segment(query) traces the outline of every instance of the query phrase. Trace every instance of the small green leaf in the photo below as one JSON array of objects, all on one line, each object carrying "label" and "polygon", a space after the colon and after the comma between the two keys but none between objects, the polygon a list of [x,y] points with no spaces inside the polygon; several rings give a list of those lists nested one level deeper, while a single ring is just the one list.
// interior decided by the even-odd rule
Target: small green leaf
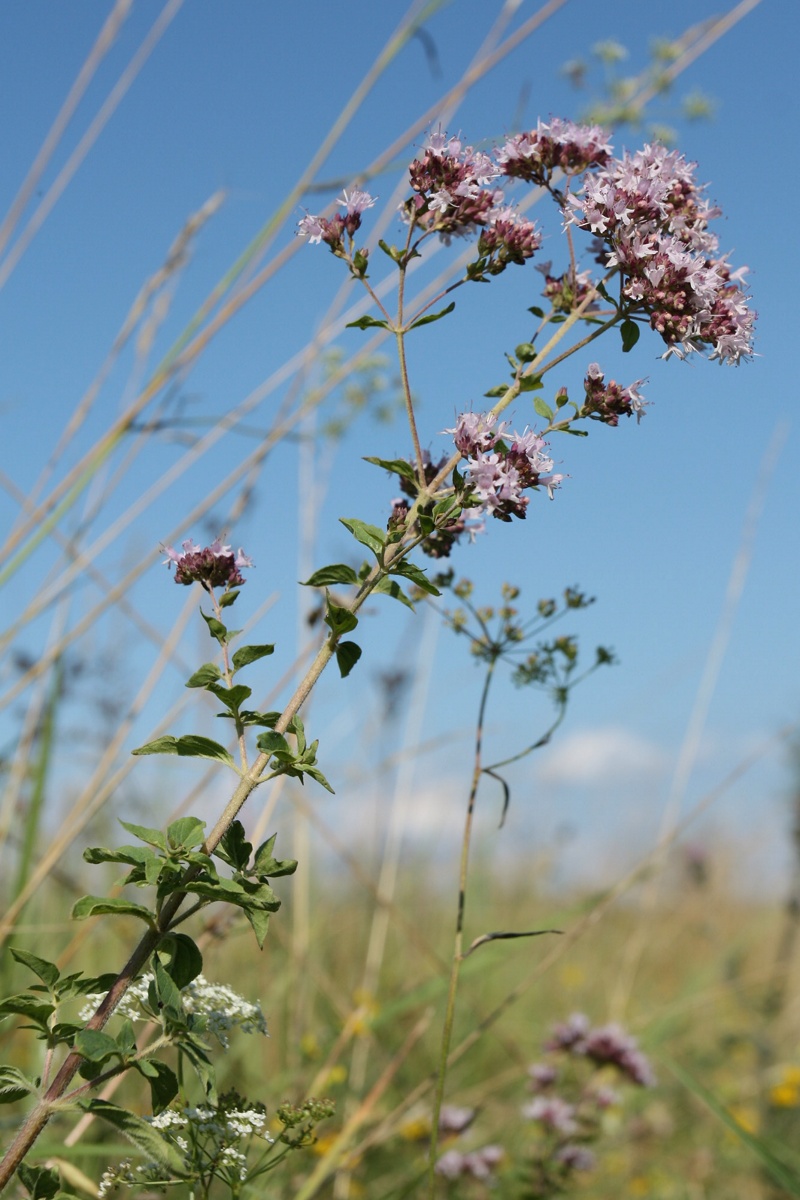
[{"label": "small green leaf", "polygon": [[36,1094],[37,1089],[35,1083],[27,1078],[18,1068],[8,1065],[0,1066],[0,1103],[13,1103],[23,1099],[30,1094]]},{"label": "small green leaf", "polygon": [[106,1100],[96,1098],[89,1101],[85,1106],[86,1111],[112,1125],[124,1135],[150,1159],[165,1167],[171,1174],[180,1178],[186,1177],[187,1172],[184,1160],[174,1145],[165,1138],[146,1120]]},{"label": "small green leaf", "polygon": [[255,909],[245,909],[245,915],[254,931],[259,948],[263,949],[264,942],[267,934],[270,920],[270,913]]},{"label": "small green leaf", "polygon": [[377,527],[356,519],[348,519],[340,518],[340,522],[346,527],[361,544],[365,545],[379,557],[385,545],[386,539],[386,532]]},{"label": "small green leaf", "polygon": [[220,645],[224,645],[230,638],[228,629],[215,617],[206,613],[201,609],[201,615],[206,622],[210,633]]},{"label": "small green leaf", "polygon": [[219,667],[213,663],[209,662],[204,664],[190,677],[184,686],[192,688],[206,687],[222,678],[222,673]]},{"label": "small green leaf", "polygon": [[190,816],[180,818],[169,824],[166,831],[169,846],[174,849],[190,849],[203,843],[205,836],[205,822],[196,817]]},{"label": "small green leaf", "polygon": [[235,672],[239,670],[245,666],[266,656],[271,655],[274,651],[274,644],[261,644],[257,645],[249,645],[241,647],[234,652],[232,661]]},{"label": "small green leaf", "polygon": [[165,851],[167,847],[166,835],[160,830],[142,826],[120,820],[120,823],[124,828],[142,841],[159,849]]},{"label": "small green leaf", "polygon": [[79,899],[73,907],[71,915],[73,919],[82,920],[92,916],[103,915],[130,915],[142,920],[150,926],[154,926],[155,918],[153,913],[145,907],[120,898],[107,898],[88,895]]},{"label": "small green leaf", "polygon": [[115,1038],[99,1030],[84,1029],[75,1036],[75,1049],[88,1061],[94,1063],[102,1063],[111,1057],[119,1055],[120,1050]]},{"label": "small green leaf", "polygon": [[406,459],[387,460],[377,457],[369,456],[365,456],[364,460],[370,463],[381,467],[388,472],[396,474],[415,484],[417,483],[417,478],[416,473],[411,463]]},{"label": "small green leaf", "polygon": [[324,587],[334,584],[345,584],[349,585],[358,583],[358,578],[353,568],[345,564],[332,564],[315,571],[301,586]]},{"label": "small green leaf", "polygon": [[419,588],[428,594],[436,596],[442,595],[440,591],[428,578],[424,571],[416,565],[406,560],[403,560],[392,567],[392,574],[398,574],[411,580]]},{"label": "small green leaf", "polygon": [[547,403],[542,398],[537,396],[533,402],[533,407],[537,414],[545,419],[549,422],[552,422],[554,415],[553,411]]},{"label": "small green leaf", "polygon": [[178,1093],[179,1087],[178,1080],[174,1072],[166,1063],[152,1059],[141,1059],[131,1064],[147,1079],[150,1089],[153,1114],[157,1115],[168,1107]]},{"label": "small green leaf", "polygon": [[391,246],[381,238],[378,243],[380,249],[396,263],[399,263],[402,259],[404,253],[395,246]]},{"label": "small green leaf", "polygon": [[455,301],[453,301],[443,309],[436,313],[426,315],[414,320],[408,328],[409,331],[413,329],[421,327],[439,320],[453,311],[455,307]]},{"label": "small green leaf", "polygon": [[258,736],[256,743],[258,748],[265,753],[272,754],[279,752],[285,752],[291,755],[291,750],[285,738],[280,733],[270,730]]},{"label": "small green leaf", "polygon": [[574,436],[585,437],[589,437],[588,430],[573,429],[567,425],[563,427],[559,428],[558,432],[569,434]]},{"label": "small green leaf", "polygon": [[253,849],[252,844],[246,839],[243,824],[238,820],[234,820],[220,841],[214,852],[216,856],[231,865],[235,870],[243,871],[247,868]]},{"label": "small green leaf", "polygon": [[243,702],[252,695],[252,689],[245,685],[239,684],[229,688],[219,684],[210,685],[208,690],[223,703],[232,715],[236,716]]},{"label": "small green leaf", "polygon": [[620,326],[620,330],[623,352],[627,353],[630,352],[639,340],[640,334],[640,328],[639,324],[627,318]]},{"label": "small green leaf", "polygon": [[270,838],[259,847],[256,853],[254,863],[254,871],[258,876],[275,877],[293,874],[298,865],[296,860],[278,860],[274,858],[272,853],[277,835],[273,834]]},{"label": "small green leaf", "polygon": [[48,988],[53,988],[60,977],[60,973],[57,967],[52,963],[26,951],[11,947],[10,952],[13,958],[21,964],[26,966],[37,975]]},{"label": "small green leaf", "polygon": [[196,735],[186,735],[177,738],[171,735],[166,735],[132,751],[132,755],[171,754],[183,757],[201,757],[224,762],[228,765],[233,766],[233,759],[225,748],[211,739]]},{"label": "small green leaf", "polygon": [[17,1169],[17,1174],[33,1200],[54,1200],[60,1190],[60,1176],[58,1170],[54,1168],[34,1167],[22,1162]]},{"label": "small green leaf", "polygon": [[350,632],[358,626],[358,619],[352,611],[336,604],[327,595],[326,600],[326,609],[325,622],[337,636]]},{"label": "small green leaf", "polygon": [[328,791],[332,794],[335,794],[334,790],[321,770],[315,766],[307,766],[303,768],[303,773],[310,776]]},{"label": "small green leaf", "polygon": [[344,327],[349,328],[357,328],[363,330],[374,327],[386,329],[390,329],[388,323],[384,320],[376,319],[368,315],[364,315],[357,320],[349,323]]},{"label": "small green leaf", "polygon": [[48,1022],[55,1011],[55,1006],[29,994],[20,994],[0,1000],[0,1015],[13,1014],[24,1016],[46,1031]]},{"label": "small green leaf", "polygon": [[166,967],[168,973],[178,988],[182,989],[189,985],[202,971],[203,965],[202,953],[192,938],[184,933],[170,933],[162,941],[159,947],[159,954],[168,951],[171,957]]},{"label": "small green leaf", "polygon": [[524,374],[519,381],[519,388],[520,392],[526,392],[540,390],[545,386],[540,376],[533,374]]},{"label": "small green leaf", "polygon": [[350,673],[362,654],[362,650],[355,642],[348,641],[338,643],[335,653],[338,667],[342,678],[347,677]]},{"label": "small green leaf", "polygon": [[533,315],[540,319],[544,319],[545,313],[543,309],[537,306],[532,306],[527,309]]},{"label": "small green leaf", "polygon": [[240,589],[233,589],[225,592],[219,599],[220,607],[224,608],[234,604],[240,593]]},{"label": "small green leaf", "polygon": [[414,611],[414,606],[412,602],[405,594],[395,579],[387,577],[382,577],[373,589],[375,592],[388,595],[398,600]]}]

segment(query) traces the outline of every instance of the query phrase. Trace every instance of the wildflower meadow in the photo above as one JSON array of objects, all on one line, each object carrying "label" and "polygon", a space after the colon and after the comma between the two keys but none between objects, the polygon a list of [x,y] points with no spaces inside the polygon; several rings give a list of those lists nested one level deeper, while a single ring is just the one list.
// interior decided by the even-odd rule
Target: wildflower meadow
[{"label": "wildflower meadow", "polygon": [[[714,14],[677,4],[666,34],[646,6],[620,3],[619,30],[576,0],[426,3],[270,13],[253,0],[238,7],[120,0],[75,12],[39,4],[3,15],[9,47],[42,45],[41,79],[69,60],[24,127],[8,154],[20,177],[2,198],[0,286],[9,298],[3,540],[2,957],[0,961],[0,1189],[30,1200],[170,1194],[195,1200],[624,1197],[800,1196],[800,1036],[796,945],[800,923],[800,801],[792,566],[785,566],[791,432],[762,395],[789,253],[755,181],[727,64],[789,38],[757,0]],[[716,178],[694,145],[735,147],[739,169]],[[181,215],[159,255],[152,241],[165,213]],[[765,504],[776,570],[758,558]],[[746,614],[753,558],[760,565],[753,614]],[[747,632],[730,647],[739,610]],[[720,585],[711,621],[702,603]]]}]

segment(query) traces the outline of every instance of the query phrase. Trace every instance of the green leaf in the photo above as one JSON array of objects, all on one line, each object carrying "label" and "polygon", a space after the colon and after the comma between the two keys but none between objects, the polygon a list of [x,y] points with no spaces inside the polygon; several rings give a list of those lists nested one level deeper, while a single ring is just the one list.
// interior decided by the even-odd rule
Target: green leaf
[{"label": "green leaf", "polygon": [[373,590],[378,593],[388,595],[398,600],[414,611],[414,606],[412,602],[405,594],[395,579],[388,577],[382,577],[375,586]]},{"label": "green leaf", "polygon": [[55,1168],[35,1167],[22,1162],[17,1169],[17,1174],[33,1200],[54,1200],[61,1188],[59,1171]]},{"label": "green leaf", "polygon": [[260,644],[258,645],[249,645],[241,647],[234,652],[232,660],[234,669],[236,671],[253,662],[270,655],[274,652],[274,644]]},{"label": "green leaf", "polygon": [[187,986],[202,972],[203,964],[202,952],[190,936],[182,933],[170,933],[162,941],[159,947],[159,955],[166,951],[170,953],[170,959],[166,966],[167,971],[178,989],[182,989]]},{"label": "green leaf", "polygon": [[559,428],[558,432],[569,434],[574,436],[585,437],[589,437],[588,431],[584,430],[574,429],[567,426]]},{"label": "green leaf", "polygon": [[216,856],[220,858],[239,871],[244,871],[249,863],[253,848],[251,843],[246,839],[244,828],[240,820],[234,820],[220,841],[214,852]]},{"label": "green leaf", "polygon": [[349,323],[344,327],[349,328],[357,328],[363,330],[374,327],[389,329],[388,323],[384,320],[376,319],[368,315],[364,315],[357,320]]},{"label": "green leaf", "polygon": [[16,961],[26,966],[37,975],[48,988],[52,988],[61,976],[57,967],[52,963],[26,951],[11,947],[10,953]]},{"label": "green leaf", "polygon": [[245,685],[239,684],[229,688],[219,684],[209,686],[208,690],[222,702],[233,716],[237,715],[242,704],[246,700],[252,695],[252,689]]},{"label": "green leaf", "polygon": [[272,854],[277,835],[273,834],[270,838],[259,847],[256,853],[254,863],[254,871],[258,876],[273,877],[289,875],[294,873],[298,865],[296,860],[276,860]]},{"label": "green leaf", "polygon": [[205,1051],[204,1044],[196,1037],[182,1039],[181,1049],[184,1056],[192,1065],[202,1085],[206,1100],[212,1106],[216,1107],[218,1102],[215,1071]]},{"label": "green leaf", "polygon": [[337,663],[342,678],[347,677],[350,673],[362,654],[362,650],[355,642],[348,641],[338,643],[335,652]]},{"label": "green leaf", "polygon": [[441,595],[440,591],[428,578],[424,571],[416,565],[406,560],[403,560],[392,567],[392,574],[398,574],[411,580],[418,587],[425,592],[432,595],[437,596]]},{"label": "green leaf", "polygon": [[163,831],[130,823],[120,820],[120,824],[129,832],[147,844],[155,847],[166,852],[167,844],[166,836]]},{"label": "green leaf", "polygon": [[532,374],[524,374],[519,381],[519,388],[520,392],[526,392],[539,390],[543,388],[544,384],[542,380],[538,375]]},{"label": "green leaf", "polygon": [[206,687],[222,678],[222,673],[219,667],[213,663],[209,662],[204,664],[190,677],[185,686],[189,688],[193,688]]},{"label": "green leaf", "polygon": [[340,518],[340,522],[352,533],[356,540],[370,549],[379,557],[386,543],[386,532],[377,527],[356,519],[348,519]]},{"label": "green leaf", "polygon": [[203,843],[205,838],[205,822],[196,817],[187,816],[170,823],[167,828],[167,837],[170,847],[174,849],[190,849]]},{"label": "green leaf", "polygon": [[29,994],[20,994],[3,999],[0,1003],[0,1015],[13,1014],[24,1016],[46,1031],[49,1019],[55,1011],[55,1006]]},{"label": "green leaf", "polygon": [[331,564],[316,571],[301,586],[324,587],[334,584],[358,584],[358,577],[352,567],[345,564]]},{"label": "green leaf", "polygon": [[285,752],[291,754],[291,750],[286,740],[283,735],[274,731],[270,730],[258,736],[256,743],[258,748],[265,753],[272,754],[279,752]]},{"label": "green leaf", "polygon": [[547,403],[542,398],[537,396],[533,402],[533,407],[537,414],[545,419],[549,422],[552,422],[554,415],[553,411]]},{"label": "green leaf", "polygon": [[620,330],[623,352],[627,353],[635,346],[639,339],[640,335],[640,328],[639,324],[627,318],[620,326]]},{"label": "green leaf", "polygon": [[182,1178],[187,1176],[186,1166],[182,1157],[174,1145],[165,1138],[146,1120],[106,1100],[94,1098],[85,1105],[86,1111],[114,1126],[146,1155],[148,1159],[156,1161],[173,1175]]},{"label": "green leaf", "polygon": [[364,460],[370,463],[381,467],[388,472],[396,474],[415,484],[417,483],[417,478],[416,473],[411,463],[407,460],[403,459],[387,460],[377,457],[369,456],[365,456]]},{"label": "green leaf", "polygon": [[148,1002],[153,1009],[159,1012],[169,1020],[180,1025],[185,1025],[186,1016],[179,988],[169,973],[162,964],[159,958],[155,956],[152,961],[153,977],[148,989]]},{"label": "green leaf", "polygon": [[358,624],[358,619],[352,611],[331,601],[329,596],[326,596],[326,609],[325,622],[336,636],[351,632]]},{"label": "green leaf", "polygon": [[222,608],[230,606],[236,601],[240,593],[240,589],[233,589],[225,592],[219,599],[219,603]]},{"label": "green leaf", "polygon": [[254,931],[259,948],[263,949],[264,942],[267,934],[270,920],[270,913],[259,910],[245,909],[245,915]]},{"label": "green leaf", "polygon": [[247,725],[255,725],[269,728],[273,727],[281,715],[279,711],[261,712],[257,710],[241,710],[239,714],[239,719],[242,724]]},{"label": "green leaf", "polygon": [[36,1094],[37,1089],[35,1083],[27,1078],[18,1068],[8,1065],[0,1066],[0,1104],[16,1102],[23,1099],[30,1094]]},{"label": "green leaf", "polygon": [[215,617],[206,613],[201,609],[201,615],[206,622],[210,633],[220,645],[225,645],[230,638],[229,632],[225,625]]},{"label": "green leaf", "polygon": [[453,301],[443,309],[436,313],[426,315],[414,320],[408,328],[409,331],[413,329],[421,327],[439,320],[453,311],[455,307],[455,301]]},{"label": "green leaf", "polygon": [[174,1071],[166,1063],[152,1059],[143,1059],[132,1064],[149,1082],[151,1097],[151,1106],[155,1116],[168,1107],[178,1093],[179,1083]]},{"label": "green leaf", "polygon": [[315,766],[307,766],[303,768],[303,774],[307,774],[332,794],[335,794],[334,790],[321,770]]},{"label": "green leaf", "polygon": [[109,898],[87,895],[79,899],[73,907],[71,915],[73,919],[82,920],[92,916],[103,915],[129,915],[134,916],[153,927],[156,919],[149,909],[121,898]]},{"label": "green leaf", "polygon": [[211,739],[196,735],[187,735],[177,738],[171,735],[166,735],[132,751],[132,755],[170,754],[186,757],[198,757],[211,759],[223,762],[233,767],[233,759],[225,748]]},{"label": "green leaf", "polygon": [[527,309],[533,315],[540,319],[544,319],[545,313],[543,309],[537,306],[532,306]]},{"label": "green leaf", "polygon": [[400,263],[403,257],[404,252],[394,246],[390,246],[387,242],[380,238],[378,244],[382,251],[396,263]]},{"label": "green leaf", "polygon": [[120,1049],[115,1038],[99,1030],[83,1029],[75,1036],[75,1049],[90,1063],[102,1063],[109,1058],[120,1055]]}]

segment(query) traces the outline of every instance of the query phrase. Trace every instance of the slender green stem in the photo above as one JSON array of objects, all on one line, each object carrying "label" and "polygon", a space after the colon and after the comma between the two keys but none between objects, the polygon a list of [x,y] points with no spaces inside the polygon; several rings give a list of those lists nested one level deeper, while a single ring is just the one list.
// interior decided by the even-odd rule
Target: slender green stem
[{"label": "slender green stem", "polygon": [[463,958],[463,938],[469,858],[475,807],[482,770],[482,744],[486,707],[497,660],[494,656],[489,663],[480,700],[476,729],[473,771],[462,840],[459,875],[459,889],[454,944],[440,1054],[438,1075],[434,1098],[431,1128],[428,1174],[428,1192],[432,1200],[435,1195],[436,1183],[435,1169],[437,1157],[440,1113],[442,1107],[455,1013],[455,1004],[461,965]]}]

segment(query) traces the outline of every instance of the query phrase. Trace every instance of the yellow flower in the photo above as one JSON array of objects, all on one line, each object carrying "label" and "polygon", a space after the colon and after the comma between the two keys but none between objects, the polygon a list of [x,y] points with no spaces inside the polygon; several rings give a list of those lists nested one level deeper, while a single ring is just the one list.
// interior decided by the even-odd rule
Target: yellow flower
[{"label": "yellow flower", "polygon": [[414,1142],[426,1140],[430,1134],[431,1127],[429,1118],[423,1116],[419,1116],[408,1120],[399,1128],[400,1136],[406,1140]]},{"label": "yellow flower", "polygon": [[796,1085],[787,1082],[783,1082],[772,1087],[769,1094],[771,1103],[776,1106],[781,1107],[797,1107],[800,1103],[800,1088]]}]

